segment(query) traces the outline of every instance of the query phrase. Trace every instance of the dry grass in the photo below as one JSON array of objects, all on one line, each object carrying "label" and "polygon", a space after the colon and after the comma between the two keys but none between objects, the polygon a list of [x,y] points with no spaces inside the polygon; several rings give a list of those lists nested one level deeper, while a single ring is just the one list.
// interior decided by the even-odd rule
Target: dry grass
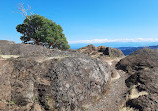
[{"label": "dry grass", "polygon": [[128,107],[124,107],[121,109],[118,110],[121,111],[139,111],[133,108]]},{"label": "dry grass", "polygon": [[18,58],[20,56],[18,55],[0,55],[0,57],[4,58],[5,59],[14,58]]},{"label": "dry grass", "polygon": [[135,99],[139,97],[140,96],[147,95],[149,94],[145,91],[139,92],[136,87],[137,87],[137,85],[133,85],[130,89],[128,94],[126,96],[126,102],[124,102],[121,106],[119,110],[120,111],[138,111],[138,110],[130,107],[126,107],[126,103],[128,100]]},{"label": "dry grass", "polygon": [[139,97],[139,96],[148,95],[148,93],[146,91],[138,92],[137,88],[136,90],[136,85],[135,85],[131,87],[128,97],[128,99],[135,99]]}]

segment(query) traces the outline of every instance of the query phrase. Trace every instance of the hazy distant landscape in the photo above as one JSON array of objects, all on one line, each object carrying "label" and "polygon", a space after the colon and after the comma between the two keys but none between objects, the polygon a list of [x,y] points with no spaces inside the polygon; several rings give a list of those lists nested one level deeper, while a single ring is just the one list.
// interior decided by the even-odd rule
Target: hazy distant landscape
[{"label": "hazy distant landscape", "polygon": [[[95,45],[96,47],[101,46],[103,46],[117,48],[121,50],[124,54],[124,55],[128,55],[134,52],[139,49],[146,48],[154,49],[158,49],[158,42],[121,42],[123,43],[116,42],[118,43],[114,42],[113,43],[111,42],[109,43],[96,43],[92,45]],[[82,47],[84,47],[90,44],[70,44],[70,48],[73,49],[78,49]]]},{"label": "hazy distant landscape", "polygon": [[[98,46],[103,46],[116,48],[125,47],[140,47],[153,46],[158,45],[158,42],[109,42],[105,43],[92,43],[94,45],[97,47]],[[70,48],[73,49],[79,49],[80,48],[88,45],[91,44],[91,43],[81,43],[79,44],[70,44]]]},{"label": "hazy distant landscape", "polygon": [[124,54],[125,55],[129,55],[137,50],[145,48],[156,49],[158,49],[158,45],[154,45],[156,46],[151,46],[137,47],[121,47],[117,49],[120,49]]}]

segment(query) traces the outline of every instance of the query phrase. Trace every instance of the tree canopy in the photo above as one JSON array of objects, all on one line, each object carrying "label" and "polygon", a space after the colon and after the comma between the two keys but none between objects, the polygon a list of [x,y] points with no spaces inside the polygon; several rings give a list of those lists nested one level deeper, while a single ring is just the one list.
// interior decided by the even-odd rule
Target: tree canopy
[{"label": "tree canopy", "polygon": [[21,39],[23,43],[30,43],[38,45],[42,45],[50,48],[67,49],[71,47],[68,44],[68,42],[64,34],[63,35],[63,30],[61,26],[56,24],[56,23],[51,20],[48,19],[43,16],[42,16],[35,14],[34,15],[26,16],[26,17],[22,24],[17,25],[16,30],[22,34]]}]

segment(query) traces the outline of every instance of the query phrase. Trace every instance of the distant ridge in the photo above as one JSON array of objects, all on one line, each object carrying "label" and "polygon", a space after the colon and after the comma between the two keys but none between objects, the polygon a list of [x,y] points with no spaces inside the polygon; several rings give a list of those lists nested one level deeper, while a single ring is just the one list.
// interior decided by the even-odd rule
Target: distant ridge
[{"label": "distant ridge", "polygon": [[120,49],[124,54],[125,55],[129,55],[139,49],[147,48],[154,49],[158,49],[158,45],[154,46],[150,46],[138,47],[121,47],[117,48]]}]

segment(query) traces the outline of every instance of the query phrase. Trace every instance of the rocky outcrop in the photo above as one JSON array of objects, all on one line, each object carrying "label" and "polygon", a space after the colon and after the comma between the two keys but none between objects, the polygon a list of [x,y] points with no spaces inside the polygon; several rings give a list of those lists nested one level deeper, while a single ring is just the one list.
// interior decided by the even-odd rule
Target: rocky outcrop
[{"label": "rocky outcrop", "polygon": [[[41,46],[37,46],[28,44],[16,44],[12,42],[4,41],[0,41],[0,110],[5,111],[74,111],[80,111],[87,110],[94,111],[98,110],[109,111],[116,111],[120,109],[128,109],[132,110],[136,109],[140,111],[156,111],[158,108],[158,80],[157,82],[158,74],[158,50],[145,49],[139,50],[132,54],[122,59],[118,63],[116,62],[121,58],[125,56],[116,49],[104,47],[105,46],[96,47],[92,45],[82,48],[77,51],[71,49],[66,51],[62,51],[55,49],[50,50],[45,48]],[[115,70],[113,67],[117,64],[116,67],[120,70]],[[124,106],[122,104],[126,99],[126,102]]]},{"label": "rocky outcrop", "polygon": [[69,51],[49,50],[39,46],[26,45],[22,44],[8,44],[7,47],[0,46],[2,50],[2,54],[9,55],[19,55],[19,58],[10,58],[6,59],[2,58],[0,60],[1,67],[0,68],[0,110],[7,111],[26,111],[24,110],[31,111],[54,111],[58,110],[67,111],[80,111],[85,108],[87,108],[97,99],[101,98],[106,91],[108,86],[111,79],[111,71],[110,67],[107,63],[103,63],[101,60],[90,57],[79,53],[74,51]]},{"label": "rocky outcrop", "polygon": [[48,49],[42,46],[27,44],[17,44],[7,41],[0,41],[0,55],[19,55],[21,57],[54,57],[58,56],[59,57],[66,56],[77,57],[75,56],[85,57],[85,55],[81,54],[78,52],[74,50],[70,50],[70,49],[66,51],[62,51],[55,49]]},{"label": "rocky outcrop", "polygon": [[[130,98],[127,101],[126,105],[134,108],[139,110],[140,111],[156,111],[158,108],[158,80],[157,82],[158,74],[158,50],[146,49],[142,49],[137,51],[123,59],[116,65],[118,69],[121,69],[127,72],[128,75],[129,73],[129,78],[126,79],[126,85],[130,88],[131,92]],[[134,86],[135,88],[135,93],[132,92],[134,92],[132,88]]]},{"label": "rocky outcrop", "polygon": [[83,47],[77,50],[79,52],[92,57],[94,58],[98,58],[102,61],[107,63],[111,66],[112,76],[111,74],[113,80],[114,79],[118,79],[120,76],[118,72],[115,68],[115,67],[114,63],[115,65],[117,61],[118,62],[120,59],[125,57],[123,53],[122,54],[121,50],[113,48],[102,46],[96,47],[93,45],[89,45],[85,47]]},{"label": "rocky outcrop", "polygon": [[96,47],[93,45],[88,45],[88,46],[80,48],[81,49],[78,49],[79,52],[89,55],[93,57],[97,57],[100,58],[104,56],[105,57],[109,57],[113,58],[118,57],[124,57],[124,55],[121,50],[113,48],[102,46]]},{"label": "rocky outcrop", "polygon": [[117,65],[118,68],[122,69],[127,72],[130,73],[134,73],[131,71],[135,71],[134,72],[142,69],[149,68],[158,67],[158,61],[157,63],[158,57],[158,50],[154,50],[146,48],[144,49],[142,49],[138,50],[129,56],[128,56],[120,61]]},{"label": "rocky outcrop", "polygon": [[11,41],[4,40],[0,40],[0,45],[2,46],[8,44],[6,45],[11,44],[17,44],[15,42]]}]

